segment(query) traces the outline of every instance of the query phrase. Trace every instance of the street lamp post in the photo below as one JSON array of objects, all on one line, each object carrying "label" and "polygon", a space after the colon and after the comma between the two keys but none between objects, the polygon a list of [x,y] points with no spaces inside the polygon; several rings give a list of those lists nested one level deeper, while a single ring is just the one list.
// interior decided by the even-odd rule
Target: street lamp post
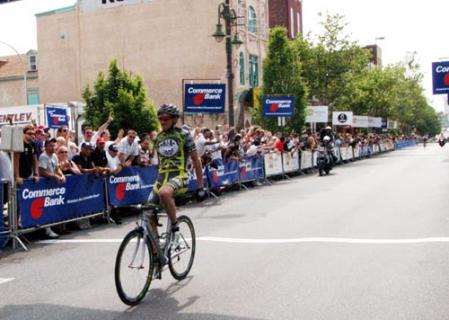
[{"label": "street lamp post", "polygon": [[1,41],[0,40],[0,44],[2,44],[8,47],[14,51],[19,58],[20,62],[24,65],[25,68],[23,77],[24,79],[24,90],[25,104],[28,104],[27,85],[27,64],[23,61],[21,56],[17,50],[11,45],[5,42]]},{"label": "street lamp post", "polygon": [[[243,42],[239,38],[237,30],[235,32],[234,37],[235,38],[231,39],[232,31],[232,27],[237,25],[237,18],[238,18],[234,9],[230,8],[230,0],[225,0],[225,2],[220,3],[218,7],[218,20],[215,33],[212,35],[219,43],[226,37],[226,49],[227,75],[228,97],[228,122],[230,127],[234,126],[234,87],[233,89],[234,75],[232,65],[232,45],[240,46]],[[225,23],[225,34],[222,29],[221,19],[224,19]]]}]

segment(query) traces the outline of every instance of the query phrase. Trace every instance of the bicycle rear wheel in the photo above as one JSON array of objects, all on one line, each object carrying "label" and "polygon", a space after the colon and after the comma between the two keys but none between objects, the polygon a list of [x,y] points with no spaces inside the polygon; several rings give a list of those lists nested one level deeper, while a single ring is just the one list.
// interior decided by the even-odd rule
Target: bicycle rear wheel
[{"label": "bicycle rear wheel", "polygon": [[169,270],[173,277],[178,280],[184,280],[192,268],[196,247],[196,239],[194,227],[192,221],[186,216],[181,216],[177,219],[180,230],[179,233],[179,239],[175,240],[170,246],[169,251]]},{"label": "bicycle rear wheel", "polygon": [[136,305],[143,299],[148,290],[152,280],[154,265],[153,256],[151,250],[151,246],[148,239],[145,239],[143,229],[139,228],[128,233],[123,240],[119,248],[116,259],[115,268],[115,282],[118,295],[123,302],[128,305]]}]

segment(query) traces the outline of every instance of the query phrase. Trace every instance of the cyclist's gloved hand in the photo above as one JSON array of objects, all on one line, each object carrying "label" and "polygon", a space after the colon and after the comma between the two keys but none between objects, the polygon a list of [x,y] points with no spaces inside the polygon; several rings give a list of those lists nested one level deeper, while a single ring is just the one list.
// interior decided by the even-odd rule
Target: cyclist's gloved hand
[{"label": "cyclist's gloved hand", "polygon": [[203,188],[201,188],[196,191],[196,198],[198,202],[201,202],[205,200],[207,196],[207,193],[205,189]]}]

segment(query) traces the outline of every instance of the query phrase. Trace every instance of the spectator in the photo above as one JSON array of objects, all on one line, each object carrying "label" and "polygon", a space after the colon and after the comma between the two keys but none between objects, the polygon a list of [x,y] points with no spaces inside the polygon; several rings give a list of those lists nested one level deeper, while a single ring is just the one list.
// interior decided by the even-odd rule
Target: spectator
[{"label": "spectator", "polygon": [[133,130],[129,130],[127,136],[121,140],[118,146],[119,154],[119,158],[121,163],[124,167],[128,167],[132,165],[134,161],[138,157],[139,153],[138,142],[136,141],[137,133]]},{"label": "spectator", "polygon": [[158,162],[158,157],[155,146],[155,142],[158,134],[157,131],[153,130],[150,134],[150,148],[152,156],[151,160],[151,164],[154,165],[158,165],[159,161]]},{"label": "spectator", "polygon": [[237,134],[238,135],[235,135],[233,139],[233,143],[229,144],[224,154],[224,162],[228,162],[232,160],[243,161],[242,156],[240,148],[241,138],[241,136]]},{"label": "spectator", "polygon": [[[59,167],[58,162],[57,156],[55,154],[55,149],[56,139],[50,139],[45,142],[44,147],[44,151],[39,158],[39,170],[40,176],[50,179],[53,179],[60,183],[65,183],[65,178],[62,172]],[[57,238],[60,236],[49,227],[48,226],[45,230],[46,236],[50,238]]]},{"label": "spectator", "polygon": [[99,138],[96,142],[96,146],[94,150],[91,155],[92,160],[98,172],[103,175],[107,175],[111,172],[108,166],[108,160],[106,154],[105,148],[106,142],[103,138]]},{"label": "spectator", "polygon": [[72,174],[76,175],[80,175],[82,174],[80,170],[74,162],[68,158],[68,149],[66,146],[62,146],[56,151],[58,159],[59,167],[61,171],[64,175],[68,175]]},{"label": "spectator", "polygon": [[260,146],[260,140],[256,139],[253,143],[248,149],[246,155],[250,157],[253,156],[260,156],[263,154],[263,150]]},{"label": "spectator", "polygon": [[208,143],[205,148],[205,156],[203,156],[203,158],[207,157],[207,159],[202,159],[206,161],[202,165],[209,165],[213,167],[213,168],[217,168],[218,166],[218,162],[222,162],[222,147],[220,143],[215,137],[214,133],[211,130],[208,136]]},{"label": "spectator", "polygon": [[38,163],[34,144],[33,139],[35,135],[35,130],[32,125],[28,125],[23,128],[23,141],[24,151],[19,153],[14,153],[14,174],[16,181],[19,185],[23,184],[24,180],[25,179],[33,177],[34,181],[39,181],[39,176]]},{"label": "spectator", "polygon": [[116,175],[117,174],[121,171],[123,167],[121,163],[120,162],[118,155],[118,148],[116,144],[113,144],[108,147],[108,151],[106,154],[108,162],[108,166],[112,175]]},{"label": "spectator", "polygon": [[80,145],[84,142],[90,142],[93,148],[94,147],[97,140],[101,135],[108,127],[113,120],[112,116],[110,114],[108,118],[108,119],[104,124],[99,127],[98,131],[94,133],[92,127],[86,125],[83,129],[83,136],[84,138]]},{"label": "spectator", "polygon": [[37,159],[41,156],[40,155],[44,152],[44,144],[47,139],[48,141],[48,137],[45,131],[41,128],[37,128],[35,131],[35,138],[34,143],[35,147],[35,151]]},{"label": "spectator", "polygon": [[138,164],[142,166],[148,166],[151,164],[151,160],[153,156],[152,152],[154,152],[154,149],[150,150],[150,140],[149,136],[145,136],[141,141],[139,145],[139,151]]},{"label": "spectator", "polygon": [[307,130],[306,147],[306,149],[313,150],[315,150],[317,146],[317,143],[315,138],[311,131],[312,130]]},{"label": "spectator", "polygon": [[275,147],[276,151],[281,152],[281,153],[285,151],[284,147],[285,137],[281,135],[277,141],[275,145]]},{"label": "spectator", "polygon": [[80,169],[80,171],[84,174],[93,173],[97,173],[97,170],[92,160],[92,156],[91,156],[93,149],[92,144],[89,142],[83,142],[81,145],[81,150],[79,155],[77,155],[72,159],[77,165]]},{"label": "spectator", "polygon": [[58,159],[55,152],[56,139],[52,138],[54,139],[47,140],[44,145],[44,151],[39,158],[39,170],[40,176],[55,180],[58,182],[63,183],[65,182],[65,178],[62,172],[59,168]]}]

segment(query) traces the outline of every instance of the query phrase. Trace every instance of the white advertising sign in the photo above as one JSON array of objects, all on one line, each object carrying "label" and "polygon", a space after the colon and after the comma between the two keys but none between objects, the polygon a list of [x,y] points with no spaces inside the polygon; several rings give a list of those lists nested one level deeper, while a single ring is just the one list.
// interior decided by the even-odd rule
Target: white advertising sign
[{"label": "white advertising sign", "polygon": [[269,153],[264,156],[265,168],[265,172],[266,176],[270,176],[282,174],[282,159],[280,153],[276,153],[272,152],[274,153]]},{"label": "white advertising sign", "polygon": [[38,112],[38,108],[34,106],[22,106],[18,107],[8,107],[0,108],[0,125],[10,124],[8,119],[12,120],[13,124],[22,124],[31,123],[32,118],[37,119]]},{"label": "white advertising sign", "polygon": [[328,110],[328,106],[308,106],[306,110],[306,123],[327,123],[328,121],[328,114],[329,114]]},{"label": "white advertising sign", "polygon": [[353,112],[351,111],[337,111],[333,112],[333,125],[340,126],[352,126],[353,120]]},{"label": "white advertising sign", "polygon": [[352,127],[357,128],[368,128],[369,125],[368,116],[355,116],[354,114],[353,118],[353,122]]},{"label": "white advertising sign", "polygon": [[372,128],[381,128],[382,126],[382,118],[378,117],[368,117],[369,127]]},{"label": "white advertising sign", "polygon": [[139,4],[154,1],[152,0],[79,0],[81,10],[84,11],[94,11],[100,9],[110,8],[122,6]]}]

